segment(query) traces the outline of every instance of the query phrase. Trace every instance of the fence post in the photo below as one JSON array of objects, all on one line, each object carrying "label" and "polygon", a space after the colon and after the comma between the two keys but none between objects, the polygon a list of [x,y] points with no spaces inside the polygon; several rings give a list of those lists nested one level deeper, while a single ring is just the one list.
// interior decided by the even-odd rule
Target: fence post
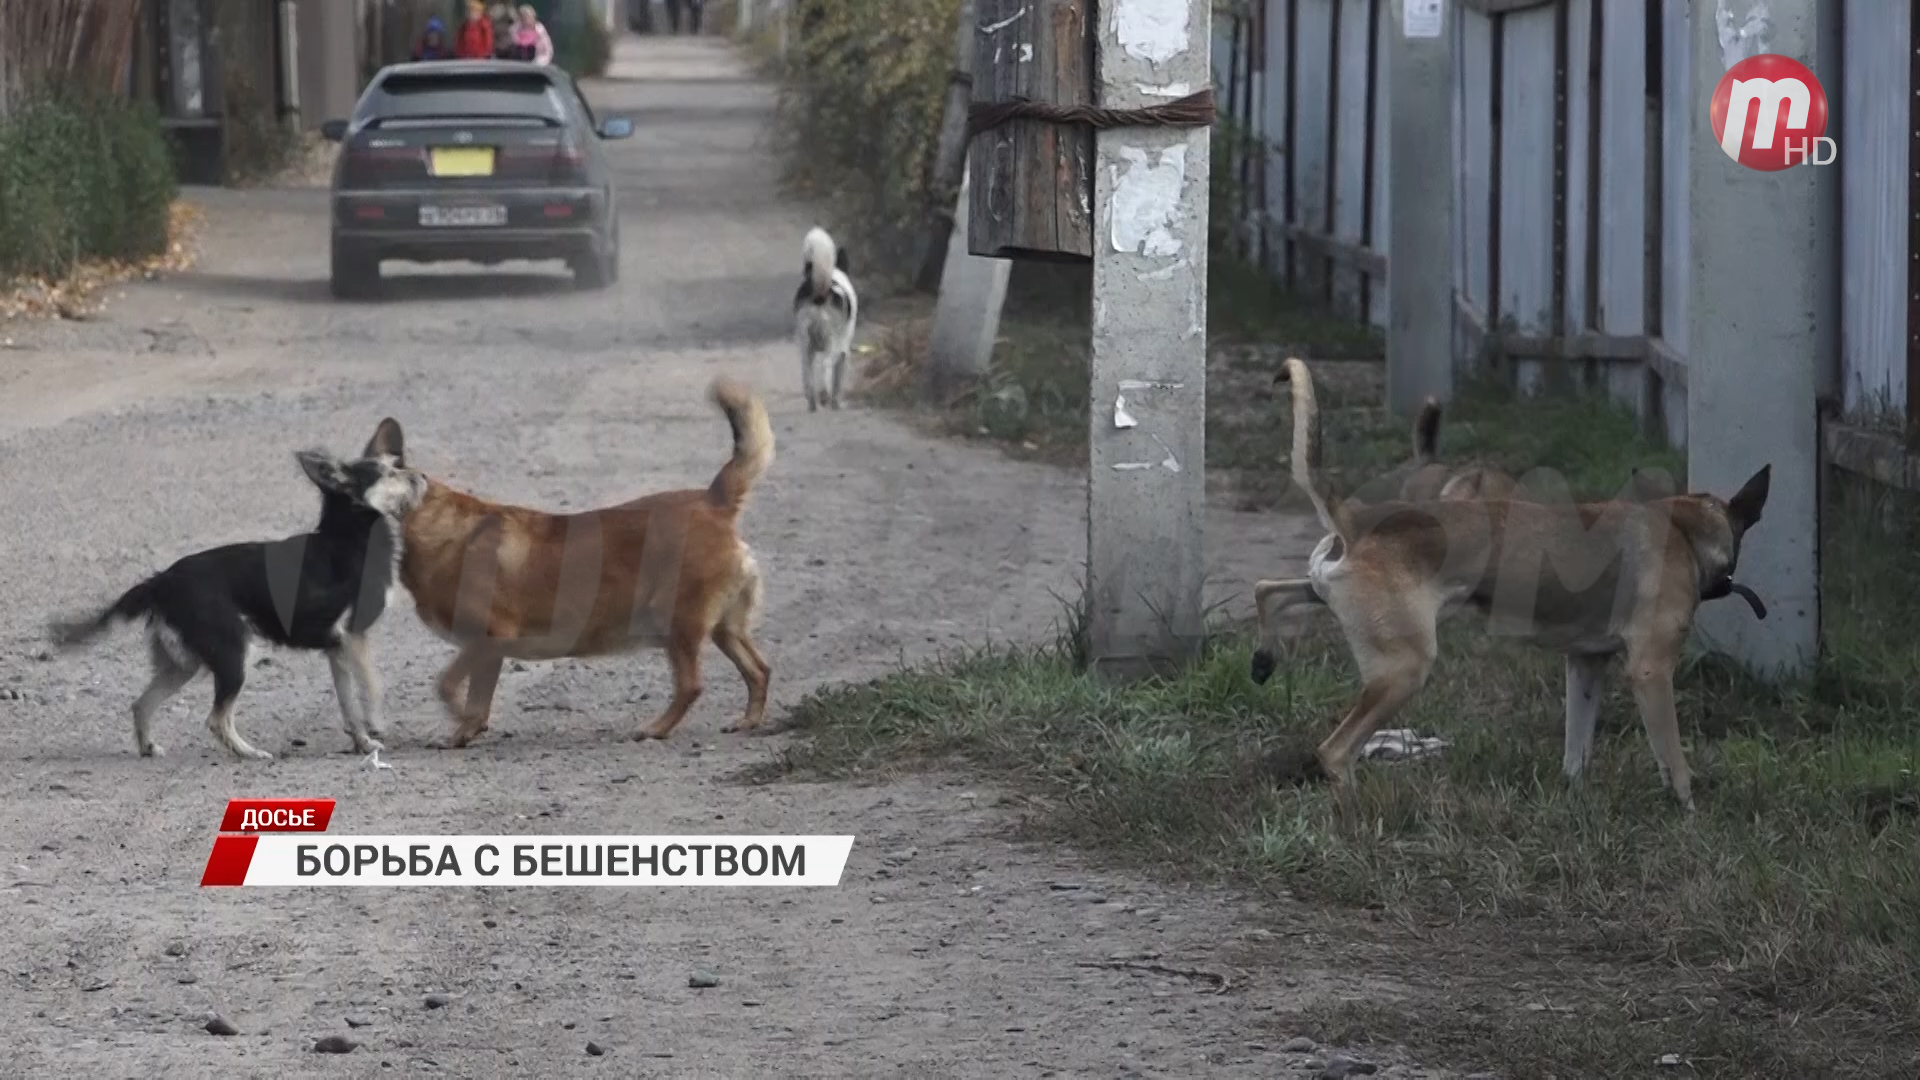
[{"label": "fence post", "polygon": [[[1120,127],[1097,131],[1095,151],[1088,568],[1088,654],[1095,673],[1125,679],[1166,669],[1198,655],[1204,640],[1202,529],[1205,504],[1205,440],[1209,127]],[[1096,98],[1104,108],[1128,109],[1160,104],[1210,84],[1211,0],[1109,0],[1098,5]]]},{"label": "fence post", "polygon": [[1428,395],[1448,402],[1452,394],[1454,323],[1454,262],[1451,249],[1455,191],[1449,177],[1454,162],[1453,117],[1453,45],[1443,0],[1393,0],[1388,52],[1388,255],[1387,393],[1390,410],[1399,415],[1411,414]]},{"label": "fence post", "polygon": [[1819,62],[1835,31],[1821,0],[1773,0],[1768,17],[1748,18],[1723,45],[1723,24],[1697,7],[1689,24],[1694,73],[1691,91],[1690,240],[1687,424],[1690,489],[1729,496],[1762,465],[1772,464],[1771,486],[1762,521],[1742,543],[1737,576],[1764,594],[1771,612],[1763,623],[1737,604],[1708,605],[1697,617],[1701,636],[1760,674],[1791,676],[1806,673],[1817,656],[1820,445],[1816,401],[1818,365],[1835,353],[1839,319],[1832,286],[1838,263],[1834,208],[1839,170],[1801,162],[1771,173],[1747,168],[1720,151],[1708,107],[1727,69],[1745,57],[1774,52],[1804,62],[1833,94],[1842,86],[1837,68]]}]

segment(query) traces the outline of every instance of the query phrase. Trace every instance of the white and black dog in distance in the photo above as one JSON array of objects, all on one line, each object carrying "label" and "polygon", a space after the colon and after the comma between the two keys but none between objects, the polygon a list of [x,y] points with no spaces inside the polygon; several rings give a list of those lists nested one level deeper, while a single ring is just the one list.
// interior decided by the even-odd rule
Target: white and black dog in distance
[{"label": "white and black dog in distance", "polygon": [[847,255],[824,229],[816,227],[807,232],[803,245],[803,280],[794,297],[795,330],[801,352],[803,387],[810,413],[826,403],[836,410],[842,408],[845,377],[858,316],[858,296],[849,275]]},{"label": "white and black dog in distance", "polygon": [[146,617],[152,670],[150,683],[132,706],[136,745],[141,757],[162,754],[149,729],[155,712],[204,668],[213,674],[214,701],[207,725],[219,742],[239,757],[271,761],[273,754],[250,745],[235,729],[234,702],[244,683],[249,651],[255,637],[282,647],[326,652],[347,733],[361,754],[378,748],[380,690],[368,653],[367,634],[387,606],[401,557],[402,519],[423,499],[429,485],[424,475],[382,459],[343,460],[309,449],[294,456],[322,496],[321,519],[313,531],[274,541],[229,544],[189,555],[131,588],[109,607],[85,619],[53,622],[49,632],[56,645],[69,649],[95,638],[120,621]]}]

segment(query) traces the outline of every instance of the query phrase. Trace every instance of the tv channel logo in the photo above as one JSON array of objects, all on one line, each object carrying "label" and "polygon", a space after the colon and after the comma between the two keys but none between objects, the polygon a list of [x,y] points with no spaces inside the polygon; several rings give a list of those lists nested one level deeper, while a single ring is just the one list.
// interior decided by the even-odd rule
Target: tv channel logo
[{"label": "tv channel logo", "polygon": [[1816,165],[1831,164],[1837,157],[1837,142],[1825,136],[1830,111],[1824,89],[1811,70],[1794,59],[1776,54],[1763,54],[1744,59],[1727,70],[1718,83],[1709,104],[1711,127],[1724,153],[1740,164],[1759,171],[1778,172],[1803,161]]}]

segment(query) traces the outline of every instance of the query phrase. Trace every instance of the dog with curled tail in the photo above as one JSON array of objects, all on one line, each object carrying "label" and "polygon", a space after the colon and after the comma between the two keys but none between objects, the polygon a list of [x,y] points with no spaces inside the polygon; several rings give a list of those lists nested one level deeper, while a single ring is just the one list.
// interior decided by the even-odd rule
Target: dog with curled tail
[{"label": "dog with curled tail", "polygon": [[803,244],[803,279],[793,298],[796,339],[800,348],[803,390],[810,413],[825,404],[836,410],[842,408],[847,368],[858,316],[858,296],[850,277],[847,254],[823,228],[815,227],[806,234]]}]

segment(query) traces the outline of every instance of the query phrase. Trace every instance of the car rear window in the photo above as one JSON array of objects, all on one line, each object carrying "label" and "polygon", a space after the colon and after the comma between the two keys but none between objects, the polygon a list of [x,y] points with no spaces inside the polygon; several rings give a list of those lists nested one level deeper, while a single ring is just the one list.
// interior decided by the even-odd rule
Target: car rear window
[{"label": "car rear window", "polygon": [[563,124],[565,109],[551,81],[542,75],[498,74],[395,74],[385,79],[368,103],[367,117],[378,120],[481,116],[535,118]]}]

